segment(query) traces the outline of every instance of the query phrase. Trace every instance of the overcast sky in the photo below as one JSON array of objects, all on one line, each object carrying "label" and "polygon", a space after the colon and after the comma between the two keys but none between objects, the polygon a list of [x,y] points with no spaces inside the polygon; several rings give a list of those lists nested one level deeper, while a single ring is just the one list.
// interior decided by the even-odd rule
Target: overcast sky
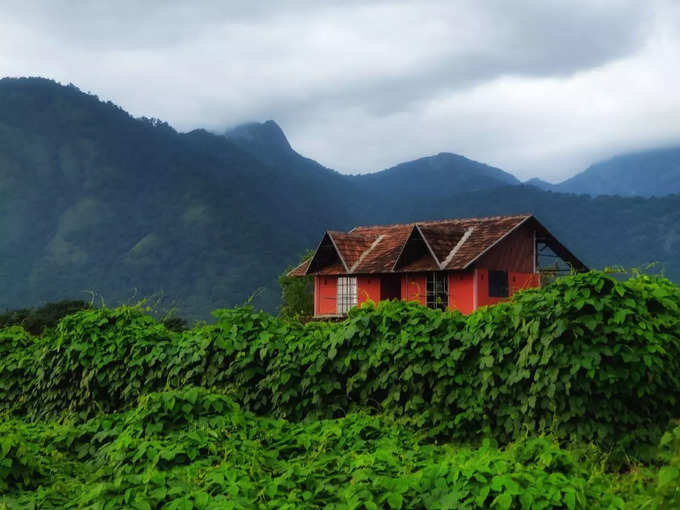
[{"label": "overcast sky", "polygon": [[620,152],[680,143],[680,0],[623,0],[317,1],[158,1],[0,0],[0,76],[46,76],[115,102],[134,115],[162,118],[182,132],[200,127],[219,131],[246,121],[276,119],[299,152],[341,172],[371,172],[411,159],[440,152],[453,152],[503,168],[523,179],[538,176],[553,181],[563,180],[594,161]]}]

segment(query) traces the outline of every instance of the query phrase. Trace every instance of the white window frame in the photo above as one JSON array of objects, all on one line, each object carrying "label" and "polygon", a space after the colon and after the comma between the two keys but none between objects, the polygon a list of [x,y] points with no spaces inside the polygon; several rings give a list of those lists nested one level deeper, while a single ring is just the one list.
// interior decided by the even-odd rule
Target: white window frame
[{"label": "white window frame", "polygon": [[429,308],[445,310],[448,309],[450,296],[449,283],[449,273],[442,271],[435,272],[427,273],[426,286],[426,304]]},{"label": "white window frame", "polygon": [[346,315],[351,308],[357,306],[357,277],[353,276],[343,276],[338,277],[337,288],[336,313],[340,315]]}]

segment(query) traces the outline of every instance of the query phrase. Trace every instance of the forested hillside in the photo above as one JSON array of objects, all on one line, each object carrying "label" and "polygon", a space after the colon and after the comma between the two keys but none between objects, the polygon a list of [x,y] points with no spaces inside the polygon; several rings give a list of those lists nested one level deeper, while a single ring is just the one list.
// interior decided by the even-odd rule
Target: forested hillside
[{"label": "forested hillside", "polygon": [[200,130],[181,135],[167,125],[154,120],[134,119],[112,104],[105,104],[73,87],[63,87],[45,80],[5,80],[0,81],[0,278],[3,290],[0,308],[29,305],[63,296],[87,297],[82,291],[94,290],[110,303],[133,300],[163,292],[169,305],[176,304],[192,316],[205,314],[215,303],[231,304],[243,301],[260,286],[271,290],[262,297],[262,303],[271,307],[277,302],[272,282],[283,266],[293,261],[300,249],[316,242],[317,233],[328,226],[343,227],[349,223],[342,218],[344,206],[338,210],[306,179],[274,166],[266,166],[224,138]]},{"label": "forested hillside", "polygon": [[627,154],[622,154],[600,162],[595,163],[582,172],[558,184],[553,184],[537,179],[532,179],[526,183],[531,184],[542,189],[566,193],[581,193],[595,196],[602,195],[637,196],[663,196],[680,193],[680,147],[672,147]]},{"label": "forested hillside", "polygon": [[276,277],[304,251],[315,246],[325,229],[348,229],[355,225],[460,216],[532,212],[590,266],[620,265],[629,266],[659,261],[673,280],[680,281],[680,269],[676,254],[680,251],[680,196],[649,199],[576,196],[552,193],[521,185],[508,173],[450,153],[424,158],[372,175],[344,176],[294,152],[276,123],[252,124],[218,135],[199,130],[180,134],[165,123],[151,119],[135,119],[118,107],[72,87],[37,79],[0,79],[0,287],[0,309],[14,309],[66,298],[87,299],[91,290],[110,305],[163,295],[162,308],[176,307],[179,314],[192,318],[206,317],[213,308],[241,303],[260,289],[255,304],[274,310],[279,302]]}]

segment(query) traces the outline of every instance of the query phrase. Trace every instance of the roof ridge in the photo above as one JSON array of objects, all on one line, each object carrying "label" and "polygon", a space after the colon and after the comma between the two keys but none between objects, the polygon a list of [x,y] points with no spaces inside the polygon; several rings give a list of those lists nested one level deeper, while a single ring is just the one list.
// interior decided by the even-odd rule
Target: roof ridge
[{"label": "roof ridge", "polygon": [[426,226],[446,223],[449,222],[474,221],[486,221],[502,219],[517,218],[526,218],[534,215],[527,213],[525,214],[497,215],[491,216],[470,217],[460,218],[453,218],[434,220],[423,220],[404,223],[386,224],[362,225],[353,227],[348,233],[358,233],[354,230],[363,229],[384,227],[382,228],[393,227],[412,227],[416,225],[426,225]]},{"label": "roof ridge", "polygon": [[474,227],[469,227],[458,241],[456,245],[452,249],[444,260],[441,265],[442,268],[446,268],[456,254],[471,235],[474,230]]},{"label": "roof ridge", "polygon": [[380,234],[366,250],[364,250],[358,259],[350,269],[350,273],[353,273],[357,267],[359,267],[365,258],[380,242],[385,236],[384,234]]}]

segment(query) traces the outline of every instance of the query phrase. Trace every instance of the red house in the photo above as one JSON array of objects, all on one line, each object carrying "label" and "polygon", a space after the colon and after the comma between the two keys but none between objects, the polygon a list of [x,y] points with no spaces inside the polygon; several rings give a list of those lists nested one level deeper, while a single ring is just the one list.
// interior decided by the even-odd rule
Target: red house
[{"label": "red house", "polygon": [[314,275],[314,317],[344,316],[349,309],[370,299],[375,302],[392,299],[411,300],[433,308],[456,309],[467,315],[481,306],[493,304],[511,297],[516,291],[541,285],[538,270],[539,254],[548,248],[551,256],[559,258],[576,270],[583,271],[588,269],[531,215],[523,215],[431,221],[394,225],[357,227],[348,232],[326,231],[314,255],[290,272],[290,276]]}]

